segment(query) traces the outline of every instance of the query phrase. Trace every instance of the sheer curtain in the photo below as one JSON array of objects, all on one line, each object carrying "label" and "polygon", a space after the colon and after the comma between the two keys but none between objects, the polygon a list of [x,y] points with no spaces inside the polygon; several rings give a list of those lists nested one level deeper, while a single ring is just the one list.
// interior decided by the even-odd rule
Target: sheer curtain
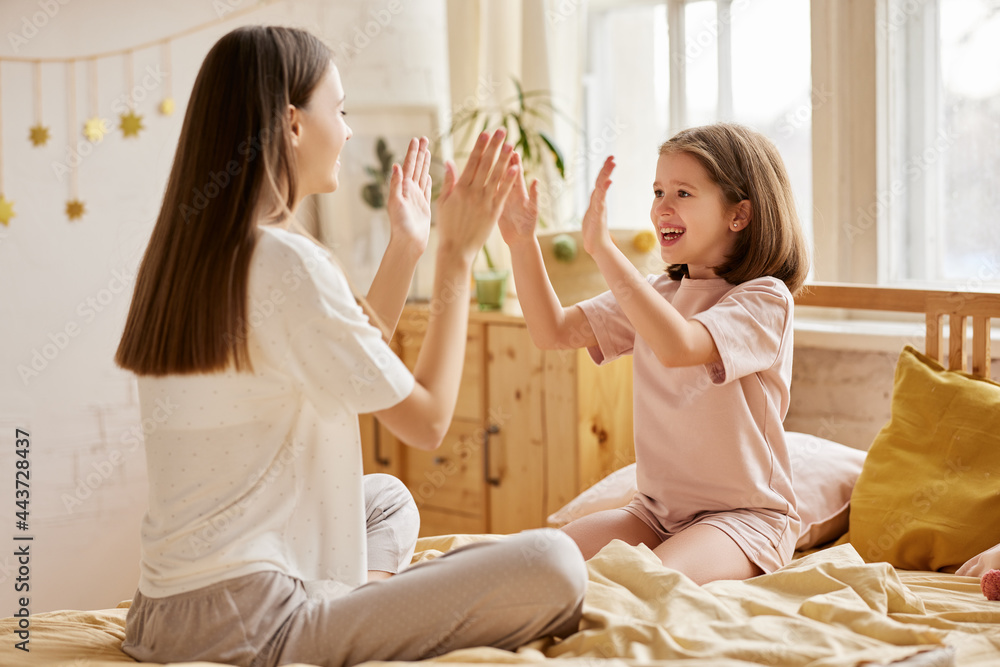
[{"label": "sheer curtain", "polygon": [[[556,107],[564,114],[547,115],[542,127],[550,132],[564,153],[567,175],[565,183],[552,181],[543,216],[557,225],[575,225],[579,220],[572,208],[572,193],[583,140],[577,128],[582,127],[583,34],[586,21],[586,0],[447,0],[449,71],[452,114],[471,107],[501,105],[517,94],[511,77],[519,79],[525,91],[548,90]],[[502,266],[509,266],[509,254],[497,231],[488,243],[493,259]],[[471,145],[453,147],[457,154],[468,153]]]},{"label": "sheer curtain", "polygon": [[[547,218],[562,224],[577,225],[579,218],[572,209],[573,190],[581,152],[582,137],[576,128],[582,127],[583,32],[586,14],[586,0],[442,0],[446,21],[447,56],[438,64],[447,87],[435,102],[440,107],[441,127],[448,128],[453,114],[472,107],[498,105],[516,95],[512,77],[521,81],[524,90],[549,90],[556,105],[571,121],[559,115],[543,119],[545,127],[563,150],[568,180],[556,186]],[[388,239],[387,223],[373,224],[370,218],[356,219],[350,213],[347,197],[341,193],[317,196],[313,202],[304,202],[299,218],[308,229],[318,231],[318,238],[336,254],[358,290],[366,294]],[[432,229],[429,247],[417,270],[411,297],[428,298],[432,283],[437,230]],[[498,232],[488,242],[492,257],[501,266],[509,266],[509,254]],[[439,157],[445,159],[467,154],[470,146],[455,146],[447,139]],[[391,91],[376,91],[367,89],[352,98],[392,99]],[[464,157],[456,160],[459,171],[464,165]],[[371,50],[360,57],[370,57]]]}]

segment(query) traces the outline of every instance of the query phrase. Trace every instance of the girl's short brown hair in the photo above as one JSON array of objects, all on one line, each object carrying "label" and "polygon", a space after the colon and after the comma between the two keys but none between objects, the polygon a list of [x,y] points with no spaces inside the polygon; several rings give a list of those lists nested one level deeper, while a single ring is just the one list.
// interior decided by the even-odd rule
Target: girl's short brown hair
[{"label": "girl's short brown hair", "polygon": [[[771,276],[782,280],[794,296],[798,292],[805,280],[809,265],[808,253],[784,163],[775,145],[758,131],[730,122],[684,129],[659,147],[659,156],[686,152],[698,159],[713,181],[721,187],[725,205],[732,206],[749,199],[751,211],[749,223],[737,236],[732,252],[723,264],[713,268],[716,274],[735,285],[760,277]],[[667,274],[676,281],[689,275],[686,263],[667,266]]]}]

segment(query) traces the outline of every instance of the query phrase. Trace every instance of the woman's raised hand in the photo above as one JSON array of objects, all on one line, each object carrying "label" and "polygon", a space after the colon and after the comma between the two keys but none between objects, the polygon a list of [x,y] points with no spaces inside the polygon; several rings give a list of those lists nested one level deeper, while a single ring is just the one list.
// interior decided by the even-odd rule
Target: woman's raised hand
[{"label": "woman's raised hand", "polygon": [[525,186],[523,171],[520,167],[520,159],[518,154],[514,153],[511,161],[513,165],[519,167],[516,181],[505,203],[499,222],[499,228],[505,242],[510,246],[514,246],[519,242],[528,239],[533,239],[538,218],[538,180],[533,180],[529,191]]},{"label": "woman's raised hand", "polygon": [[411,139],[402,166],[394,163],[390,181],[387,205],[391,234],[412,245],[414,250],[423,253],[427,246],[431,216],[431,180],[429,173],[431,158],[426,137]]},{"label": "woman's raised hand", "polygon": [[512,163],[513,149],[504,142],[505,130],[497,129],[492,136],[484,132],[479,136],[461,176],[457,177],[454,163],[447,162],[442,191],[438,200],[439,228],[441,237],[440,250],[459,253],[471,263],[488,237],[499,217],[520,169]]},{"label": "woman's raised hand", "polygon": [[595,186],[590,199],[590,203],[582,221],[582,238],[585,251],[592,255],[605,245],[613,243],[608,230],[606,206],[605,204],[606,194],[611,184],[610,176],[615,166],[613,156],[608,156],[596,180]]}]

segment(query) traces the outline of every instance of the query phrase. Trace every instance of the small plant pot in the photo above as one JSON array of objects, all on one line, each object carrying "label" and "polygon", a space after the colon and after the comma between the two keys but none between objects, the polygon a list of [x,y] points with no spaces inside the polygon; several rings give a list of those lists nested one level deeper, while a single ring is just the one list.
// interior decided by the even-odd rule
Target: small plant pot
[{"label": "small plant pot", "polygon": [[509,273],[509,269],[486,269],[475,271],[473,276],[476,290],[476,298],[481,311],[499,310],[503,307],[506,291],[506,284]]}]

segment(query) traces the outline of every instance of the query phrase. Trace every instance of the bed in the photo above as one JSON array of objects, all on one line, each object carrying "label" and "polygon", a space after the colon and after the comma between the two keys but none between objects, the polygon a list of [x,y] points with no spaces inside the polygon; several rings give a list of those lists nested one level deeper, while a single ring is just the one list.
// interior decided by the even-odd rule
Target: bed
[{"label": "bed", "polygon": [[[671,665],[853,666],[867,664],[893,664],[928,667],[1000,665],[1000,602],[987,600],[976,576],[954,575],[962,562],[1000,542],[1000,386],[990,381],[989,318],[1000,317],[1000,294],[915,290],[815,283],[796,302],[801,306],[923,313],[926,327],[924,354],[908,346],[898,360],[892,399],[893,417],[873,443],[852,491],[847,534],[796,553],[794,561],[776,572],[743,582],[719,581],[698,587],[677,572],[663,568],[649,549],[613,542],[588,563],[590,579],[580,631],[561,642],[543,638],[512,652],[481,648],[459,650],[428,661],[438,663],[534,664],[556,660],[567,666],[608,667],[669,661]],[[30,616],[30,654],[14,649],[18,618],[0,619],[0,665],[100,667],[133,661],[121,651],[128,600],[113,609],[55,611]],[[495,535],[455,535],[420,538],[414,560],[426,560],[470,541],[504,539]],[[971,353],[965,334],[971,320]]]}]

